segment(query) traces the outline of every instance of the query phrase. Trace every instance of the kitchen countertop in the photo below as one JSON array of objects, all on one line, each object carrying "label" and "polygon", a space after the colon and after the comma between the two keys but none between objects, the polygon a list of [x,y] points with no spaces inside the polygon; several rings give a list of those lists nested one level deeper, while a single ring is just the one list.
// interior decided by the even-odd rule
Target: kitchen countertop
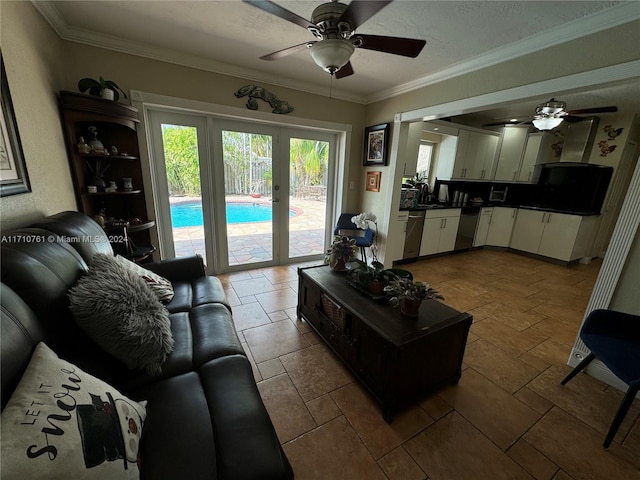
[{"label": "kitchen countertop", "polygon": [[493,204],[485,203],[477,205],[468,203],[467,205],[439,204],[420,204],[413,208],[401,208],[400,211],[422,211],[434,209],[444,209],[463,208],[476,207],[480,208],[489,207],[497,207],[518,208],[548,212],[553,213],[558,213],[582,216],[589,216],[600,215],[600,212],[594,211],[581,211],[544,207],[536,205],[501,204],[491,203]]}]

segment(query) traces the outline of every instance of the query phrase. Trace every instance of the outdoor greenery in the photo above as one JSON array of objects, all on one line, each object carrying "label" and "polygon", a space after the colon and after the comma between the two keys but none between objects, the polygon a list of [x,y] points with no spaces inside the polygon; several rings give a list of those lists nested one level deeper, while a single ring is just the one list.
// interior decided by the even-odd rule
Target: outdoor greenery
[{"label": "outdoor greenery", "polygon": [[[225,194],[269,194],[271,190],[272,174],[272,136],[229,131],[223,131],[223,143],[225,178]],[[200,196],[199,165],[196,128],[187,126],[163,125],[162,130],[168,183],[171,194],[177,195]],[[292,139],[290,154],[291,191],[294,195],[305,186],[324,186],[328,161],[328,142],[300,139]]]}]

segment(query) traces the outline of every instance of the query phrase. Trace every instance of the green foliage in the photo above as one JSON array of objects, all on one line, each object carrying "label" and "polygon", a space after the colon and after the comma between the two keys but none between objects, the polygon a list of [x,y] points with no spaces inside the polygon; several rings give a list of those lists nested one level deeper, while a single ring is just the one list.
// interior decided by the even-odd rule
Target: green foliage
[{"label": "green foliage", "polygon": [[197,135],[196,128],[185,126],[170,125],[162,124],[162,130],[166,169],[168,184],[170,193],[175,195],[201,196],[199,166],[199,159],[197,145]]},{"label": "green foliage", "polygon": [[[225,176],[225,194],[238,194],[263,193],[270,191],[273,173],[271,161],[272,153],[272,136],[230,131],[223,131],[223,157]],[[199,165],[196,128],[174,125],[163,125],[162,130],[167,176],[170,192],[175,195],[200,196]],[[292,181],[297,185],[323,185],[328,163],[328,142],[300,139],[292,139],[290,152]]]}]

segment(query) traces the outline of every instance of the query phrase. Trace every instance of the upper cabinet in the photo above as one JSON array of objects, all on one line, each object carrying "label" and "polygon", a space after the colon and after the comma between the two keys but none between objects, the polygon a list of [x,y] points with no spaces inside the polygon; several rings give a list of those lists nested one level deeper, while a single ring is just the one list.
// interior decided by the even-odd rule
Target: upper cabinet
[{"label": "upper cabinet", "polygon": [[498,157],[496,170],[494,178],[497,181],[514,182],[518,180],[518,174],[527,139],[528,131],[528,127],[505,127],[503,130],[502,141]]},{"label": "upper cabinet", "polygon": [[419,151],[422,129],[422,122],[415,122],[408,125],[407,140],[406,147],[400,153],[401,157],[404,161],[403,176],[412,176],[416,174],[417,170],[418,155]]},{"label": "upper cabinet", "polygon": [[499,137],[494,134],[477,132],[460,128],[457,136],[443,136],[439,152],[436,176],[441,179],[482,180],[490,180],[492,175]]}]

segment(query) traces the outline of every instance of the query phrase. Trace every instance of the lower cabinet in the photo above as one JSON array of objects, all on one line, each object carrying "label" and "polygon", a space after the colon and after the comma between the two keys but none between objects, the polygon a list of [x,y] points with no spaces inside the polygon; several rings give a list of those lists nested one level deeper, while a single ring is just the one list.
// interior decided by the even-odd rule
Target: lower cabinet
[{"label": "lower cabinet", "polygon": [[428,255],[450,251],[454,249],[460,218],[461,209],[458,208],[454,209],[441,209],[427,210],[424,223],[422,239],[420,249],[420,256]]},{"label": "lower cabinet", "polygon": [[519,209],[510,244],[511,248],[564,261],[572,261],[588,255],[588,249],[592,238],[597,216],[583,216],[549,212],[523,209]]},{"label": "lower cabinet", "polygon": [[509,207],[494,207],[491,217],[485,244],[491,246],[506,247],[510,247],[511,238],[518,209]]}]

